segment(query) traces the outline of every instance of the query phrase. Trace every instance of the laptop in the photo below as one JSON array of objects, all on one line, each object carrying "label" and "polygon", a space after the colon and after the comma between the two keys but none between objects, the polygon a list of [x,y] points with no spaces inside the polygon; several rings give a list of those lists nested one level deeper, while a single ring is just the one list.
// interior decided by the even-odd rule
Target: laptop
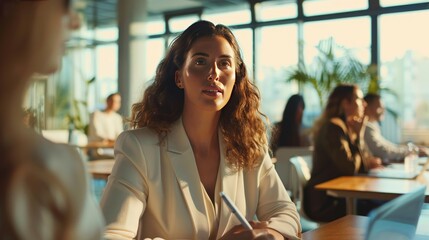
[{"label": "laptop", "polygon": [[[425,162],[424,162],[423,166],[418,166],[418,170],[413,172],[405,171],[405,169],[404,164],[391,164],[387,166],[384,168],[376,169],[372,169],[366,174],[367,176],[385,178],[407,179],[412,179],[416,178],[419,174],[424,174],[424,173],[429,166],[429,158],[428,157],[424,158]],[[419,160],[419,165],[422,163],[420,159]]]},{"label": "laptop", "polygon": [[386,239],[391,240],[410,240],[414,239],[425,196],[426,186],[422,185],[415,190],[406,194],[400,196],[388,202],[373,210],[368,214],[369,220],[365,236],[365,240],[382,240]]}]

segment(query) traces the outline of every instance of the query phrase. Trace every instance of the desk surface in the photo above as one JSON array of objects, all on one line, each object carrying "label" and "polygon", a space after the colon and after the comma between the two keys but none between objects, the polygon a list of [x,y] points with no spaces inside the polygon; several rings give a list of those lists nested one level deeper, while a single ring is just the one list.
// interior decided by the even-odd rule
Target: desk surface
[{"label": "desk surface", "polygon": [[112,148],[114,147],[114,143],[112,142],[89,142],[85,145],[80,145],[77,147],[84,149],[101,148]]},{"label": "desk surface", "polygon": [[[369,218],[364,216],[350,215],[341,218],[326,224],[325,224],[314,230],[306,232],[302,234],[302,240],[307,240],[364,240],[367,226]],[[424,209],[420,217],[417,229],[416,234],[415,240],[429,239],[429,231],[428,227],[429,219],[429,210]]]},{"label": "desk surface", "polygon": [[304,233],[302,235],[302,240],[321,240],[319,239],[328,240],[363,240],[365,237],[365,231],[368,220],[368,217],[353,215],[348,215],[346,216],[326,224],[322,225],[318,228]]},{"label": "desk surface", "polygon": [[[413,190],[422,185],[428,185],[428,174],[426,174],[417,179],[412,180],[404,179],[398,179],[380,178],[361,176],[344,176],[316,185],[315,188],[321,190],[326,190],[328,195],[339,197],[346,198],[347,210],[347,214],[355,214],[355,208],[354,199],[367,199],[386,200],[390,200]],[[429,202],[429,186],[426,190],[425,202]]]},{"label": "desk surface", "polygon": [[[427,184],[425,181],[401,179],[378,178],[362,176],[344,176],[316,185],[315,189],[327,190],[329,195],[330,194],[337,197],[346,197],[363,198],[372,199],[389,200],[398,196],[409,192],[415,189],[419,186]],[[429,202],[429,187],[426,191],[426,202]]]},{"label": "desk surface", "polygon": [[108,176],[111,174],[112,170],[115,160],[113,159],[105,159],[101,160],[97,160],[89,161],[87,163],[87,167],[90,174],[96,179],[103,179],[107,180]]}]

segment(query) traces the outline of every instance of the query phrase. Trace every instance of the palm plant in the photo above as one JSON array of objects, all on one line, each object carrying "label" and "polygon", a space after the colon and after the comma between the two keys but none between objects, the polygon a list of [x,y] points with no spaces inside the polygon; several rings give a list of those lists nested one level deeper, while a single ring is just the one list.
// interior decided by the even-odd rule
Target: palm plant
[{"label": "palm plant", "polygon": [[88,111],[88,99],[89,95],[88,90],[91,84],[95,82],[96,78],[92,77],[91,79],[85,80],[85,95],[84,93],[85,98],[84,100],[74,99],[72,103],[73,110],[73,114],[69,113],[67,117],[70,125],[71,124],[72,124],[74,129],[79,130],[85,133],[86,134],[88,134],[88,130],[89,124],[87,120],[88,117],[90,113]]},{"label": "palm plant", "polygon": [[[297,81],[298,83],[311,85],[317,93],[321,108],[324,104],[324,101],[332,89],[339,83],[353,83],[361,86],[367,84],[370,79],[370,76],[367,70],[367,66],[363,64],[352,55],[350,51],[335,44],[332,38],[320,41],[317,47],[319,53],[314,62],[310,67],[307,66],[302,62],[288,73],[286,81]],[[342,50],[342,55],[338,56],[337,54]]]}]

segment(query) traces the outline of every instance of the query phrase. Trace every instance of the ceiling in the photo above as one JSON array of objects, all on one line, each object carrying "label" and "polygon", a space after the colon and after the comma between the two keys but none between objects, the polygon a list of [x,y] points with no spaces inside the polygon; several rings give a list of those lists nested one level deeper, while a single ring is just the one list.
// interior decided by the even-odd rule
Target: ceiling
[{"label": "ceiling", "polygon": [[[161,15],[165,13],[171,13],[181,11],[185,11],[189,9],[195,9],[199,8],[212,9],[223,7],[229,7],[241,5],[248,2],[248,0],[147,0],[147,12],[148,16]],[[118,0],[76,0],[78,11],[82,12],[85,20],[89,25],[101,27],[116,26],[117,22],[116,19],[117,13],[116,8]],[[121,0],[126,1],[128,0]]]}]

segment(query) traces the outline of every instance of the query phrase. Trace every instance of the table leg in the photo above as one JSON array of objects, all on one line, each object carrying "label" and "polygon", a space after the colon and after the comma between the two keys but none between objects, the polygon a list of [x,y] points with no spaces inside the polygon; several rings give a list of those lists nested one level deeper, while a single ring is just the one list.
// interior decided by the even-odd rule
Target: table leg
[{"label": "table leg", "polygon": [[351,197],[346,197],[346,208],[347,214],[355,215],[356,213],[355,199]]}]

